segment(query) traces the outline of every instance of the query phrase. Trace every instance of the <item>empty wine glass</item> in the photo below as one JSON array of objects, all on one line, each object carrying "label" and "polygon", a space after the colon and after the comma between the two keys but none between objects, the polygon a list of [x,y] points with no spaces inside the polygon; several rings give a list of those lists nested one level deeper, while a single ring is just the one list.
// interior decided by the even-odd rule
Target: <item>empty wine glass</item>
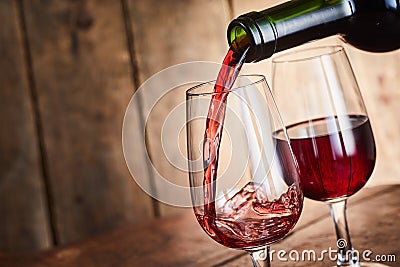
[{"label": "empty wine glass", "polygon": [[[250,254],[254,266],[269,266],[269,244],[285,237],[298,221],[302,209],[303,197],[299,182],[298,170],[290,151],[284,128],[265,78],[260,75],[238,76],[232,90],[224,90],[218,93],[214,92],[215,82],[208,82],[197,85],[186,92],[187,123],[187,145],[191,194],[195,215],[200,225],[210,237],[226,247],[245,250]],[[280,132],[280,142],[286,142],[286,146],[277,147],[276,132]],[[214,117],[209,114],[219,114]],[[209,112],[210,108],[216,110]]]},{"label": "empty wine glass", "polygon": [[[335,226],[337,238],[338,252],[337,266],[360,266],[359,260],[352,246],[346,218],[346,199],[364,187],[374,168],[376,155],[375,144],[369,118],[357,83],[351,65],[342,46],[327,46],[314,48],[303,49],[278,56],[273,59],[273,86],[274,96],[286,127],[293,153],[297,160],[305,196],[311,199],[328,203]],[[363,264],[363,266],[385,266],[376,264]]]}]

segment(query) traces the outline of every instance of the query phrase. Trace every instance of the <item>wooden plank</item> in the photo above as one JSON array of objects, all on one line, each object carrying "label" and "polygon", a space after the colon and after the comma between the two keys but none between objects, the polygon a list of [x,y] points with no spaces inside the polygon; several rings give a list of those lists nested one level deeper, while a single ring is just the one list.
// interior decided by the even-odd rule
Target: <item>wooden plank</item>
[{"label": "wooden plank", "polygon": [[238,0],[231,0],[235,17],[239,16],[239,15],[253,11],[261,11],[280,4],[289,1],[287,0],[271,0],[267,1],[259,0],[248,1],[246,2]]},{"label": "wooden plank", "polygon": [[[230,249],[219,245],[204,233],[191,212],[186,213],[155,220],[138,225],[128,225],[109,233],[102,234],[96,237],[45,252],[28,255],[21,257],[0,255],[0,264],[7,266],[39,266],[43,267],[52,266],[83,266],[87,267],[118,266],[250,266],[250,260],[246,252]],[[400,233],[396,222],[400,219],[399,207],[400,201],[400,185],[383,188],[379,187],[366,189],[363,193],[350,200],[348,212],[353,241],[356,248],[373,250],[375,254],[399,254],[398,243]],[[333,225],[330,216],[326,217],[291,235],[282,241],[272,246],[273,250],[312,249],[328,249],[329,245],[334,246],[335,240]],[[310,266],[310,262],[280,262],[275,260],[272,266]],[[311,266],[329,266],[326,261]],[[313,213],[304,214],[312,218]]]},{"label": "wooden plank", "polygon": [[[191,0],[187,1],[180,1],[172,0],[160,1],[154,0],[142,1],[128,0],[131,17],[140,82],[142,83],[152,75],[168,67],[181,63],[193,61],[206,61],[221,62],[227,50],[226,29],[229,13],[225,2],[221,0],[217,1],[208,0],[204,1]],[[153,110],[154,111],[146,121],[147,146],[155,171],[173,184],[188,186],[187,172],[174,167],[167,159],[161,143],[161,132],[164,121],[173,108],[185,101],[184,91],[170,95]],[[179,211],[167,205],[160,204],[162,214],[169,214]],[[145,95],[143,101],[144,107],[149,107],[153,104],[150,98]],[[166,192],[157,179],[155,179],[156,191]],[[169,77],[169,82],[180,76],[188,74],[183,72],[174,77]],[[178,142],[176,136],[172,136],[170,142]],[[184,135],[178,139],[184,143]],[[184,118],[184,112],[181,117]]]},{"label": "wooden plank", "polygon": [[[369,196],[362,201],[356,195],[350,199],[348,209],[348,219],[351,235],[353,247],[361,252],[368,249],[373,252],[372,256],[381,255],[396,255],[397,262],[386,262],[391,266],[399,266],[398,258],[400,253],[399,246],[400,233],[397,222],[400,218],[400,214],[398,211],[400,203],[400,186],[398,185],[383,189],[378,187],[365,189]],[[271,249],[275,250],[275,257],[272,263],[273,266],[310,266],[310,261],[290,261],[288,255],[286,255],[287,261],[280,261],[277,257],[277,252],[282,249],[288,253],[292,250],[298,250],[301,256],[302,250],[315,250],[318,257],[323,249],[328,250],[329,248],[336,249],[336,239],[333,222],[329,216],[324,219],[319,221],[297,232],[278,243],[271,246]],[[228,266],[230,267],[243,266],[250,263],[250,259],[246,254],[244,256],[219,266]],[[318,261],[312,262],[311,266],[331,266],[335,264],[326,255],[323,261]]]},{"label": "wooden plank", "polygon": [[127,47],[121,5],[119,1],[109,0],[71,1],[34,1],[23,1],[32,56],[34,77],[38,93],[38,100],[43,126],[49,178],[53,200],[55,227],[57,234],[57,242],[62,244],[110,229],[127,222],[140,222],[152,217],[151,199],[141,191],[131,178],[127,170],[122,153],[121,137],[123,116],[133,90],[129,55]]},{"label": "wooden plank", "polygon": [[193,212],[187,212],[176,216],[155,220],[140,225],[123,227],[115,231],[81,242],[46,252],[23,257],[17,257],[0,255],[0,266],[28,266],[35,267],[60,266],[83,266],[87,267],[118,266],[210,266],[210,262],[216,262],[228,259],[242,252],[227,249],[216,243],[204,233],[196,221]]},{"label": "wooden plank", "polygon": [[[328,206],[324,202],[316,201],[306,198],[304,200],[303,210],[301,214],[300,218],[293,231],[295,232],[308,227],[309,225],[317,222],[324,218],[331,216]],[[353,196],[349,198],[351,205],[355,205],[367,200],[367,199],[371,198],[371,192],[375,192],[372,194],[384,194],[391,190],[392,186],[390,185],[381,186],[370,189],[363,189],[358,192]]]},{"label": "wooden plank", "polygon": [[130,0],[128,1],[132,19],[132,27],[136,42],[135,44],[139,66],[140,80],[143,82],[152,75],[164,69],[173,65],[186,62],[199,60],[206,61],[221,62],[227,50],[226,33],[226,27],[229,15],[223,1],[216,1],[208,0],[199,2],[195,0],[183,1],[168,0],[160,2],[155,0],[145,1],[136,1]]},{"label": "wooden plank", "polygon": [[1,109],[0,118],[0,207],[0,251],[17,252],[38,250],[52,246],[52,241],[47,214],[47,206],[45,192],[41,172],[40,157],[30,92],[27,76],[27,68],[24,56],[24,48],[22,39],[21,27],[15,2],[11,0],[0,1],[0,53],[1,57],[0,64],[0,105]]}]

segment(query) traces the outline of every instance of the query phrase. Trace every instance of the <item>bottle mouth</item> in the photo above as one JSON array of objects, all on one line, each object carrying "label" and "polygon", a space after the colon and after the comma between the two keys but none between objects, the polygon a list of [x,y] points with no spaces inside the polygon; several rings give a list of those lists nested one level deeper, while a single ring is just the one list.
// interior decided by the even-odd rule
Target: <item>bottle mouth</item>
[{"label": "bottle mouth", "polygon": [[235,48],[238,47],[249,46],[249,50],[246,56],[245,62],[256,62],[271,57],[274,53],[276,49],[276,32],[274,27],[260,12],[251,12],[240,16],[232,21],[228,26],[227,33],[228,42],[230,46]]},{"label": "bottle mouth", "polygon": [[230,23],[228,27],[227,33],[228,41],[229,46],[236,50],[241,49],[245,46],[249,46],[249,49],[246,55],[245,62],[248,63],[257,61],[257,50],[260,50],[259,47],[260,42],[254,38],[258,36],[257,32],[256,34],[252,33],[251,29],[243,19],[237,18]]}]

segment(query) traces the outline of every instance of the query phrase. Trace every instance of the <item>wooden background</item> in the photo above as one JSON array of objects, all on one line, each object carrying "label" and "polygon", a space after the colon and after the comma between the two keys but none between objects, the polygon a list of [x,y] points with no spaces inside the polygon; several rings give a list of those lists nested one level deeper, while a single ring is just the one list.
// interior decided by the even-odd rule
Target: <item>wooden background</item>
[{"label": "wooden background", "polygon": [[[122,153],[121,135],[124,112],[133,93],[150,76],[172,65],[190,61],[221,61],[227,49],[225,33],[228,21],[244,12],[263,9],[278,2],[261,0],[63,0],[0,0],[0,208],[0,252],[23,252],[40,250],[67,243],[113,229],[127,223],[145,222],[151,218],[173,214],[181,210],[153,200],[138,187],[129,174]],[[376,55],[346,47],[352,63],[369,111],[378,147],[378,159],[376,168],[369,186],[378,184],[399,183],[400,171],[397,167],[400,156],[400,52]],[[156,127],[147,132],[147,148],[153,162],[159,170],[169,173],[171,166],[161,159],[162,149],[150,141],[158,139],[160,130]],[[244,71],[262,73],[269,78],[270,60],[244,67]],[[143,166],[143,175],[150,180],[153,174]],[[187,179],[187,173],[178,172],[179,179]],[[333,38],[315,43],[338,42]]]}]

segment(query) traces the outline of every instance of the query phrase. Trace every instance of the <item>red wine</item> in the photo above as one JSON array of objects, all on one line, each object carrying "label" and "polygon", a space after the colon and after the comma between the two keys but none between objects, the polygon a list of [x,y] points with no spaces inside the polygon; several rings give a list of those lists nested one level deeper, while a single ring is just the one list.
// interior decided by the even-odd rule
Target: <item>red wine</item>
[{"label": "red wine", "polygon": [[[368,117],[359,115],[351,115],[347,117],[336,117],[322,118],[314,120],[301,122],[287,127],[287,132],[289,136],[293,152],[297,160],[299,168],[301,180],[305,196],[312,199],[322,201],[326,201],[338,198],[350,196],[362,188],[369,178],[374,168],[376,155],[374,139],[372,131]],[[282,151],[280,157],[284,160],[285,156],[289,157],[291,153],[287,143],[282,138],[283,132],[279,131],[274,134],[277,140],[278,151]]]},{"label": "red wine", "polygon": [[273,200],[268,199],[262,186],[250,182],[231,198],[227,200],[218,214],[212,214],[195,209],[196,218],[206,232],[215,240],[225,246],[232,248],[249,248],[261,246],[274,242],[284,237],[293,227],[296,223],[300,215],[302,204],[299,202],[301,198],[298,195],[298,188],[293,185],[287,188],[287,192],[281,195],[279,199]]},{"label": "red wine", "polygon": [[[228,94],[236,79],[244,62],[244,60],[247,50],[237,50],[231,47],[225,57],[217,78],[214,89],[215,94],[212,96],[206,122],[206,129],[204,135],[203,153],[204,169],[204,193],[205,205],[204,209],[210,218],[215,218],[215,181],[217,177],[219,150],[223,130],[223,126],[225,115],[226,103]],[[215,228],[215,223],[211,220],[206,222],[209,226],[210,229]]]},{"label": "red wine", "polygon": [[300,215],[302,206],[302,198],[299,194],[299,189],[294,185],[288,187],[286,192],[277,199],[268,199],[267,195],[261,185],[250,182],[225,203],[222,207],[217,210],[215,201],[219,151],[222,136],[227,100],[229,91],[233,85],[245,60],[248,48],[242,50],[232,47],[227,53],[217,78],[206,121],[206,129],[204,135],[203,151],[204,171],[204,206],[195,208],[195,214],[198,221],[205,231],[216,241],[228,247],[235,248],[252,248],[264,245],[281,239],[290,231],[297,221]]}]

